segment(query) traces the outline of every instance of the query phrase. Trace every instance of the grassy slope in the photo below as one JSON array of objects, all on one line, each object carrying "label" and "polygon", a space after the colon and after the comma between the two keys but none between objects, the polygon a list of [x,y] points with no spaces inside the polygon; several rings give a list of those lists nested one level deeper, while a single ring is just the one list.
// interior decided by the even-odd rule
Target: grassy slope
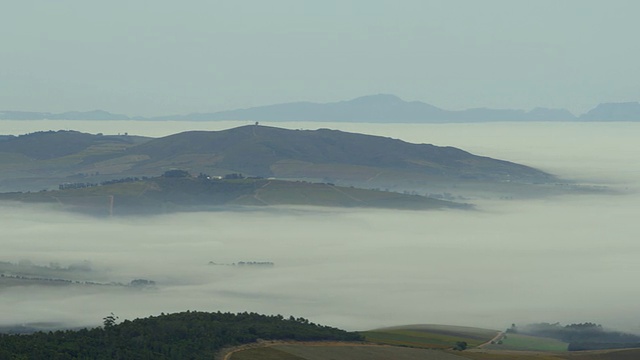
[{"label": "grassy slope", "polygon": [[[66,131],[36,133],[13,138],[0,142],[0,153],[21,154],[40,163],[31,162],[39,167],[46,166],[46,162],[66,158],[70,161],[65,165],[80,165],[75,170],[82,172],[92,172],[125,171],[136,168],[139,173],[126,175],[141,175],[140,170],[146,173],[153,170],[156,174],[177,166],[197,173],[201,169],[223,169],[253,175],[266,176],[317,177],[324,178],[330,176],[350,177],[361,172],[356,169],[367,170],[357,178],[363,182],[383,172],[400,172],[404,174],[425,174],[447,178],[468,178],[498,181],[521,179],[547,179],[548,174],[521,165],[474,155],[453,147],[439,147],[427,144],[411,144],[396,139],[323,129],[312,131],[289,130],[262,126],[245,126],[217,132],[191,131],[154,139],[131,136],[105,136]],[[117,169],[109,168],[109,163],[123,157],[128,166]],[[315,171],[309,168],[318,167]]]},{"label": "grassy slope", "polygon": [[[549,175],[534,169],[521,165],[474,155],[453,147],[439,147],[427,144],[411,144],[396,139],[323,129],[313,131],[291,130],[261,126],[245,126],[227,130],[214,132],[194,131],[177,134],[153,140],[130,149],[128,153],[150,156],[150,160],[144,166],[164,164],[186,154],[215,154],[215,166],[257,176],[320,177],[318,178],[353,176],[352,166],[367,170],[359,180],[365,181],[381,172],[421,173],[449,179],[469,178],[479,180],[500,181],[521,179],[526,181],[550,179]],[[319,166],[329,174],[309,169]],[[201,167],[206,164],[193,164]]]},{"label": "grassy slope", "polygon": [[510,360],[514,359],[527,360],[633,360],[640,359],[640,349],[578,352],[573,353],[567,352],[505,351],[484,350],[478,351],[447,352],[435,350],[417,349],[412,349],[404,347],[388,346],[330,346],[319,343],[319,345],[279,345],[271,347],[261,347],[240,351],[233,354],[230,360],[322,360],[326,359],[341,360],[361,359],[380,360],[392,359],[403,360],[423,359],[444,360],[460,360],[464,359],[479,360]]},{"label": "grassy slope", "polygon": [[640,349],[626,349],[624,350],[612,350],[556,353],[552,352],[530,352],[508,351],[493,351],[477,352],[469,351],[461,352],[460,355],[466,358],[474,360],[509,360],[513,359],[532,360],[635,360],[640,359]]},{"label": "grassy slope", "polygon": [[345,207],[361,207],[407,209],[467,208],[467,206],[425,197],[378,191],[339,187],[325,184],[258,179],[224,180],[210,180],[191,178],[164,178],[160,177],[145,181],[129,182],[78,189],[73,189],[32,193],[20,193],[0,194],[0,199],[28,202],[49,203],[86,209],[93,208],[100,213],[106,213],[110,196],[114,196],[114,211],[129,211],[152,212],[198,206],[243,205],[299,205]]},{"label": "grassy slope", "polygon": [[451,348],[457,341],[465,341],[470,347],[477,346],[490,340],[499,332],[495,330],[465,327],[434,325],[414,325],[380,329],[362,332],[367,341],[384,344],[425,348]]},{"label": "grassy slope", "polygon": [[514,350],[547,351],[567,351],[568,343],[563,342],[555,339],[517,334],[507,334],[502,344],[494,344],[486,346],[488,349],[501,350]]},{"label": "grassy slope", "polygon": [[276,349],[272,347],[262,347],[260,348],[256,348],[239,351],[233,354],[230,358],[230,360],[305,360],[305,358],[294,355],[281,350]]},{"label": "grassy slope", "polygon": [[324,360],[328,359],[341,360],[385,360],[389,359],[400,360],[421,360],[425,359],[440,360],[461,360],[465,359],[457,354],[452,354],[441,351],[395,347],[377,346],[343,345],[327,345],[320,343],[316,345],[278,345],[271,347],[264,347],[241,351],[233,354],[230,360],[259,360],[263,359],[282,360]]}]

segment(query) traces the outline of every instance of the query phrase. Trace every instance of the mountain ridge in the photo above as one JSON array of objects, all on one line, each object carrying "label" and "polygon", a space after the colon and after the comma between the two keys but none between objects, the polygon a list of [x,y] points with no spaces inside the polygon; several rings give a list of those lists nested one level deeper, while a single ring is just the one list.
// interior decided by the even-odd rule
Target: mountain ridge
[{"label": "mountain ridge", "polygon": [[255,121],[301,121],[324,122],[417,123],[457,123],[503,121],[572,121],[576,122],[597,121],[640,121],[640,102],[618,102],[602,103],[578,117],[565,109],[556,109],[537,107],[529,111],[514,109],[472,108],[464,110],[446,110],[421,101],[406,101],[392,94],[374,94],[343,101],[323,103],[303,101],[203,113],[194,113],[179,115],[166,115],[149,117],[135,116],[131,117],[123,114],[115,114],[102,110],[82,111],[71,111],[60,113],[16,111],[0,111],[0,120],[40,120],[44,119],[59,120],[150,120],[154,121],[169,120],[199,121],[238,120]]}]

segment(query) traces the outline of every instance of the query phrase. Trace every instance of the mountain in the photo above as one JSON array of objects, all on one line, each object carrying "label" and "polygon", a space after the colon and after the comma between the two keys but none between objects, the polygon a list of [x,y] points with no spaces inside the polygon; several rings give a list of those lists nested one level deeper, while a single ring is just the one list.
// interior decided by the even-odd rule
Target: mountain
[{"label": "mountain", "polygon": [[422,102],[406,102],[393,95],[374,95],[357,98],[353,100],[322,104],[307,102],[299,102],[266,106],[204,114],[192,114],[184,116],[183,119],[190,120],[240,120],[273,121],[334,121],[375,122],[401,121],[412,122],[419,122],[425,118],[440,119],[446,111]]},{"label": "mountain", "polygon": [[[537,108],[530,112],[519,110],[479,108],[460,111],[448,111],[423,102],[415,101],[407,102],[394,95],[379,94],[361,97],[348,101],[328,103],[297,102],[210,113],[197,113],[181,116],[177,119],[195,121],[218,120],[282,121],[359,122],[433,123],[462,122],[504,121],[569,121],[576,120],[575,116],[566,110]],[[173,119],[177,117],[159,117],[154,119],[159,120]]]},{"label": "mountain", "polygon": [[502,121],[640,121],[640,104],[636,102],[601,104],[579,117],[564,109],[553,109],[537,107],[532,110],[478,108],[456,111],[445,110],[420,101],[405,101],[394,95],[379,94],[360,97],[351,100],[328,103],[295,102],[208,113],[194,113],[183,115],[165,115],[146,118],[138,116],[132,117],[122,114],[115,114],[102,110],[84,111],[86,112],[73,111],[61,113],[10,111],[0,111],[0,120],[40,120],[44,119],[59,120],[157,120],[211,121],[224,120],[265,121],[359,122],[382,123],[456,123]]},{"label": "mountain", "polygon": [[43,132],[0,139],[0,191],[30,191],[56,187],[64,183],[95,183],[127,177],[153,177],[172,169],[180,169],[195,174],[204,173],[213,176],[240,173],[246,176],[332,183],[337,185],[436,194],[449,198],[452,193],[462,194],[465,190],[476,189],[507,197],[515,187],[533,189],[533,184],[552,184],[558,181],[555,177],[542,171],[511,162],[474,155],[458,148],[408,143],[397,139],[325,129],[315,130],[292,130],[256,125],[249,125],[221,131],[190,131],[155,139],[131,136],[111,136],[87,134],[71,131]]},{"label": "mountain", "polygon": [[620,103],[606,103],[600,104],[596,107],[580,117],[580,120],[587,121],[640,121],[640,103],[636,102],[624,102]]}]

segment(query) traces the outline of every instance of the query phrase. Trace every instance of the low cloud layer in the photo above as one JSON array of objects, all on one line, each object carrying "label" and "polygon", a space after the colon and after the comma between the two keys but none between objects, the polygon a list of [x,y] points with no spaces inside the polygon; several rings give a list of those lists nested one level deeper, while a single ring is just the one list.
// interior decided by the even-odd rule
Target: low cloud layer
[{"label": "low cloud layer", "polygon": [[[640,208],[640,197],[636,192],[640,167],[631,154],[640,154],[638,146],[621,142],[619,153],[611,146],[615,139],[593,139],[593,126],[571,138],[572,127],[559,132],[570,144],[560,153],[561,139],[541,143],[538,157],[531,148],[532,141],[515,141],[525,129],[515,125],[505,128],[505,146],[488,141],[496,125],[475,128],[478,136],[467,138],[470,147],[496,153],[515,154],[572,176],[570,164],[575,163],[576,177],[599,176],[599,182],[607,182],[627,192],[615,195],[591,195],[547,198],[542,200],[480,202],[478,211],[435,211],[429,212],[283,208],[268,210],[198,213],[143,217],[100,219],[54,212],[44,208],[11,203],[0,206],[2,260],[16,263],[25,258],[40,266],[55,262],[64,266],[87,260],[100,280],[126,283],[137,278],[156,280],[158,289],[136,290],[122,287],[76,286],[0,286],[0,325],[36,322],[62,322],[72,325],[96,325],[111,312],[125,319],[183,310],[224,311],[250,311],[302,316],[317,322],[354,330],[411,323],[438,323],[503,328],[513,323],[544,321],[565,323],[591,321],[640,333],[640,324],[627,315],[635,311],[640,291],[634,284],[640,271],[637,215]],[[245,267],[208,264],[212,261],[221,265],[251,260],[275,262],[275,267]],[[630,129],[640,136],[640,126]]]}]

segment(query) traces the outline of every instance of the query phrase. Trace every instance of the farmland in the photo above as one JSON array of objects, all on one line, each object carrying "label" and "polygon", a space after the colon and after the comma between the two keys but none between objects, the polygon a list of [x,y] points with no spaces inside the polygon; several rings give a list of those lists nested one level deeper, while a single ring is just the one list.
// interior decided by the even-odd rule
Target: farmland
[{"label": "farmland", "polygon": [[567,343],[554,339],[520,334],[507,334],[502,340],[502,344],[492,344],[487,346],[488,349],[503,350],[514,350],[537,351],[566,351],[568,346]]},{"label": "farmland", "polygon": [[362,333],[368,342],[391,345],[404,346],[433,349],[445,349],[453,347],[458,342],[466,342],[469,347],[474,347],[489,341],[497,335],[499,331],[493,330],[468,327],[436,325],[409,325],[411,326],[396,327],[379,329],[368,331]]},{"label": "farmland", "polygon": [[411,348],[386,346],[347,344],[335,345],[326,345],[319,343],[315,345],[297,345],[291,344],[268,347],[257,348],[236,352],[230,358],[230,360],[256,360],[260,359],[287,360],[322,360],[326,359],[355,360],[384,360],[388,359],[403,360],[416,360],[421,359],[444,360],[464,360],[465,358],[455,354],[451,354],[443,351]]}]

